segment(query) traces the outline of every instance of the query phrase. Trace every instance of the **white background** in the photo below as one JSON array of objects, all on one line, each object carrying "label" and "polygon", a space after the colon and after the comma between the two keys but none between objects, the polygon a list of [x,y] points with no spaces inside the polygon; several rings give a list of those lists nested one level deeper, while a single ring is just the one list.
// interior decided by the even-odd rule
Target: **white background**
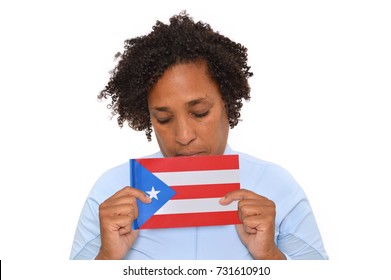
[{"label": "white background", "polygon": [[[3,274],[15,279],[30,275],[48,279],[58,272],[74,275],[82,265],[69,264],[68,260],[76,224],[84,201],[95,180],[106,170],[131,158],[138,157],[157,151],[157,142],[148,143],[143,132],[134,132],[128,127],[120,129],[104,103],[97,102],[96,96],[107,83],[116,51],[122,51],[125,39],[149,33],[156,20],[167,22],[170,17],[185,8],[195,20],[207,21],[216,30],[247,47],[254,77],[250,79],[253,100],[244,104],[241,124],[231,131],[229,142],[232,148],[276,163],[287,169],[303,187],[309,198],[317,219],[331,263],[317,271],[308,266],[298,265],[297,280],[308,274],[329,277],[337,270],[348,275],[372,275],[384,269],[385,259],[389,258],[390,212],[388,190],[391,186],[390,174],[391,66],[391,9],[386,1],[167,1],[0,1],[0,89],[1,97],[0,118],[1,124],[0,229],[0,256],[3,266]],[[88,273],[96,278],[103,274],[94,274],[89,263]],[[114,268],[113,274],[120,274],[120,269]]]}]

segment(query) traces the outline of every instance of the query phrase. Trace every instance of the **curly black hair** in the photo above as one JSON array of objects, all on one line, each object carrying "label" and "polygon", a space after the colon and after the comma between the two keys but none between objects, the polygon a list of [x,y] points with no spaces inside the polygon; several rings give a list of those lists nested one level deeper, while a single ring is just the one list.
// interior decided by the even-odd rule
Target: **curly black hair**
[{"label": "curly black hair", "polygon": [[99,100],[111,98],[111,102],[108,106],[114,116],[118,114],[117,122],[121,128],[126,120],[130,127],[138,131],[145,131],[148,140],[151,141],[152,126],[149,114],[147,99],[149,92],[168,68],[176,64],[200,61],[206,62],[210,76],[218,86],[225,104],[231,129],[237,125],[240,117],[240,111],[242,107],[242,99],[250,100],[250,87],[247,79],[253,75],[247,63],[247,48],[214,31],[208,23],[196,22],[184,11],[177,15],[171,16],[169,25],[157,21],[151,32],[147,35],[126,40],[123,53],[117,53],[116,57],[119,61],[116,67],[110,72],[111,76],[107,85],[98,95]]}]

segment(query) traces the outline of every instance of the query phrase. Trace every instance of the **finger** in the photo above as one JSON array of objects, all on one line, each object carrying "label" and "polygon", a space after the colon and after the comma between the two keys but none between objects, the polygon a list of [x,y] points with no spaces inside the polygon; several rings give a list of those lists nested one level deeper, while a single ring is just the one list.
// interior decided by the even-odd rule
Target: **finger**
[{"label": "finger", "polygon": [[242,200],[238,202],[238,204],[239,216],[243,219],[250,216],[270,217],[274,218],[276,214],[276,207],[274,202],[270,200],[266,199],[259,199],[255,200]]},{"label": "finger", "polygon": [[105,201],[101,204],[101,209],[105,208],[109,208],[120,205],[132,205],[137,204],[136,201],[136,197],[132,196],[119,196],[121,197],[114,198],[110,198]]},{"label": "finger", "polygon": [[137,205],[135,204],[131,204],[127,203],[125,204],[121,204],[110,206],[103,206],[99,208],[99,213],[101,217],[106,216],[121,216],[119,215],[128,216],[132,216],[137,217],[138,213]]},{"label": "finger", "polygon": [[140,190],[127,186],[122,189],[118,191],[112,196],[111,195],[110,199],[116,199],[120,197],[127,196],[132,196],[137,198],[141,201],[145,203],[150,203],[151,201],[150,197],[147,194]]},{"label": "finger", "polygon": [[245,189],[241,189],[239,190],[234,191],[227,193],[222,199],[221,197],[220,202],[223,205],[225,205],[229,204],[233,201],[241,200],[245,199],[249,199],[253,198],[260,197],[257,193],[256,195],[255,193]]},{"label": "finger", "polygon": [[127,216],[122,215],[118,216],[107,216],[102,218],[101,221],[101,231],[112,232],[118,232],[121,228],[125,228],[130,225],[131,226],[133,220],[133,216]]},{"label": "finger", "polygon": [[259,199],[245,199],[238,201],[238,205],[239,207],[243,207],[247,205],[257,205],[263,207],[268,205],[267,201],[263,200],[265,199],[257,198]]},{"label": "finger", "polygon": [[257,231],[265,231],[269,229],[273,229],[274,231],[274,218],[270,216],[248,216],[242,220],[243,224],[245,227],[246,231],[251,229],[255,229]]},{"label": "finger", "polygon": [[259,198],[255,199],[248,199],[240,200],[238,203],[238,208],[243,208],[248,206],[248,207],[252,206],[256,206],[262,209],[275,209],[275,204],[273,201],[266,198],[260,196]]},{"label": "finger", "polygon": [[240,220],[242,220],[249,216],[260,216],[263,214],[264,210],[264,208],[263,207],[252,203],[246,204],[240,203],[243,201],[239,201],[238,207],[239,215]]},{"label": "finger", "polygon": [[121,227],[119,230],[119,235],[124,235],[128,234],[132,232],[132,227],[131,223],[128,223],[125,227]]},{"label": "finger", "polygon": [[254,234],[258,231],[257,230],[256,228],[251,228],[244,224],[239,225],[237,226],[241,226],[242,229],[247,233],[252,234]]}]

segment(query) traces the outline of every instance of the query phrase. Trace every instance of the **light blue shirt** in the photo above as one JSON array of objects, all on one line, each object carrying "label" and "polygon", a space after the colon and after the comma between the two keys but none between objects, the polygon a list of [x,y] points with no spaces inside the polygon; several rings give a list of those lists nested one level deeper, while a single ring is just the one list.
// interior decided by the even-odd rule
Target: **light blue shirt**
[{"label": "light blue shirt", "polygon": [[[312,210],[305,194],[302,189],[287,171],[275,164],[258,159],[243,153],[232,151],[228,145],[224,154],[239,154],[239,159],[241,188],[247,189],[266,197],[276,204],[275,241],[279,249],[290,259],[328,259]],[[247,248],[243,245],[239,238],[234,225],[227,226],[215,226],[163,229],[140,230],[138,237],[132,248],[128,252],[124,259],[155,259],[159,260],[170,259],[191,259],[246,260],[253,259]],[[129,164],[125,163],[106,171],[97,181],[88,196],[80,216],[75,235],[70,258],[75,259],[94,259],[98,253],[101,246],[98,209],[100,204],[119,190],[130,184]],[[148,157],[163,157],[160,152]]]}]

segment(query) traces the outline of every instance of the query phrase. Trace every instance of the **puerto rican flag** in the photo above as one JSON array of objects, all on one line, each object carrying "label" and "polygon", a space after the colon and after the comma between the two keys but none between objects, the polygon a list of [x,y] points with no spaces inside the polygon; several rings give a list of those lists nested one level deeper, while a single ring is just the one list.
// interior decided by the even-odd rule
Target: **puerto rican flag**
[{"label": "puerto rican flag", "polygon": [[134,220],[132,227],[138,229],[170,228],[179,227],[210,226],[236,224],[240,223],[237,208],[237,201],[223,207],[219,202],[220,198],[231,191],[240,189],[238,155],[224,155],[220,156],[181,157],[163,158],[151,158],[133,159],[129,160],[131,186],[144,191],[153,200],[148,205],[137,200],[138,210],[138,218]]}]

